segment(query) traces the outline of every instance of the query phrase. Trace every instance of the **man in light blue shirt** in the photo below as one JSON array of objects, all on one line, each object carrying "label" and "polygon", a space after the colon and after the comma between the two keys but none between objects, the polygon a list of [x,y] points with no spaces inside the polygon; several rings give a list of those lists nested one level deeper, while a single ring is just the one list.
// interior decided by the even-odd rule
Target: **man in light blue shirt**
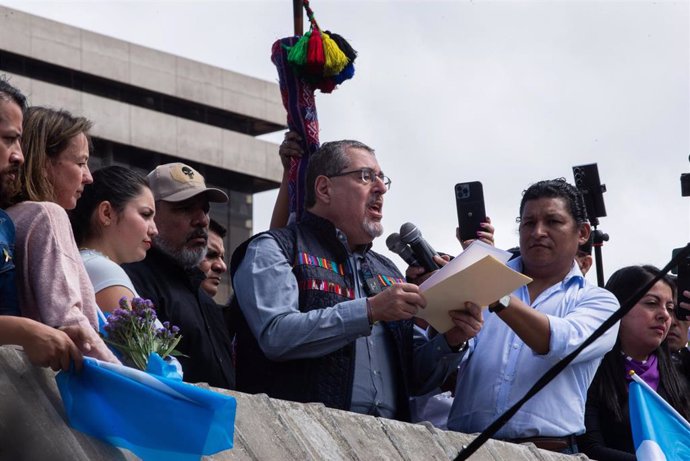
[{"label": "man in light blue shirt", "polygon": [[[489,312],[485,312],[483,329],[470,343],[468,359],[462,363],[458,378],[456,394],[448,424],[449,429],[470,433],[483,431],[500,415],[518,401],[547,370],[575,349],[619,307],[616,297],[586,281],[574,259],[579,246],[587,241],[590,230],[582,197],[577,189],[562,179],[537,182],[525,191],[520,207],[520,256],[509,263],[512,268],[532,278],[532,282],[490,306]],[[577,451],[573,435],[584,432],[584,407],[588,388],[603,355],[613,347],[617,333],[617,325],[586,349],[544,389],[524,405],[495,436],[500,439],[519,442],[530,441],[539,447],[567,453]]]}]

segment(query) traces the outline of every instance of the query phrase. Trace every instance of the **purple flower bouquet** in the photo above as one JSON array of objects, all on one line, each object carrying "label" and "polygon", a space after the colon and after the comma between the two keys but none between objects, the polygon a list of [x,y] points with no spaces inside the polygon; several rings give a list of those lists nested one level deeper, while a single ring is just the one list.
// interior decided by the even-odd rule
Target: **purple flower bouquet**
[{"label": "purple flower bouquet", "polygon": [[124,363],[131,365],[140,370],[146,370],[150,353],[156,353],[163,359],[169,356],[178,356],[183,355],[174,349],[182,338],[178,326],[171,326],[169,322],[165,322],[161,325],[157,318],[153,304],[150,300],[135,298],[130,302],[124,296],[120,301],[120,308],[114,310],[108,317],[104,328],[107,335],[103,338],[106,343],[112,346],[123,355]]}]

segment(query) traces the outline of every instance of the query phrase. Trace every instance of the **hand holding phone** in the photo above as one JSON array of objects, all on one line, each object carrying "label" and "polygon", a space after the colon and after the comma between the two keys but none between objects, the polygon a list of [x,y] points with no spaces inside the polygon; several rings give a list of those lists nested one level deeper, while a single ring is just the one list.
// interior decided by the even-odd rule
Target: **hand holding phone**
[{"label": "hand holding phone", "polygon": [[483,189],[481,182],[477,181],[461,183],[455,184],[455,192],[459,231],[459,237],[461,242],[478,238],[477,232],[484,230],[480,224],[487,221],[484,202]]},{"label": "hand holding phone", "polygon": [[684,321],[690,319],[690,310],[684,308],[680,306],[680,302],[690,304],[690,300],[682,294],[685,291],[690,291],[690,259],[686,259],[680,263],[678,267],[678,277],[676,282],[677,286],[677,294],[678,302],[675,309],[675,315],[678,320]]}]

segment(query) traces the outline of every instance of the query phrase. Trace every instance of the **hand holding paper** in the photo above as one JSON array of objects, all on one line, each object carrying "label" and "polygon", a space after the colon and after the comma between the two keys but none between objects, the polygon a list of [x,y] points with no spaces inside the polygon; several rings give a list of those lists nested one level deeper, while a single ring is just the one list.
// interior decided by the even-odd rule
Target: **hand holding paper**
[{"label": "hand holding paper", "polygon": [[458,347],[471,338],[475,337],[479,332],[483,326],[482,308],[474,303],[467,302],[465,305],[466,310],[453,310],[448,313],[455,327],[444,333],[447,343],[452,347]]},{"label": "hand holding paper", "polygon": [[424,282],[420,288],[427,302],[426,308],[419,311],[417,316],[427,321],[440,333],[444,333],[454,327],[449,311],[466,309],[465,302],[471,302],[480,306],[485,306],[512,292],[519,287],[532,281],[531,279],[509,268],[505,264],[510,257],[510,253],[496,248],[479,241],[474,241],[466,250]]},{"label": "hand holding paper", "polygon": [[394,321],[404,319],[410,319],[416,315],[425,305],[424,299],[419,293],[419,287],[413,284],[407,283],[400,283],[389,287],[368,300],[370,304],[372,321]]}]

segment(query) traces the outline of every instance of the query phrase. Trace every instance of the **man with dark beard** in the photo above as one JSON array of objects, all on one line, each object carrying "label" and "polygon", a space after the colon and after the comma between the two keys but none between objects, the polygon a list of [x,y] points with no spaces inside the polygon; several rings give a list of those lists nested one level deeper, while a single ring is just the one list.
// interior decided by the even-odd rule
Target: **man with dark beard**
[{"label": "man with dark beard", "polygon": [[26,98],[20,91],[12,86],[4,79],[0,79],[0,314],[19,315],[20,311],[15,283],[14,251],[15,235],[15,227],[10,218],[3,209],[8,205],[8,200],[15,194],[18,181],[19,168],[23,164],[24,159],[20,143],[22,134],[23,111],[27,108]]},{"label": "man with dark beard", "polygon": [[159,233],[153,240],[153,246],[143,261],[124,266],[140,296],[153,302],[159,318],[179,327],[182,335],[178,350],[184,354],[180,359],[184,374],[184,380],[188,382],[205,382],[212,386],[233,389],[235,385],[235,375],[231,357],[231,338],[226,328],[221,310],[200,286],[205,276],[197,267],[207,252],[209,217],[209,202],[224,203],[228,201],[227,195],[219,189],[207,188],[203,176],[191,167],[181,163],[172,163],[158,166],[147,177],[156,202],[155,222]]},{"label": "man with dark beard", "polygon": [[356,140],[324,143],[310,158],[307,172],[305,214],[299,223],[258,235],[241,245],[232,256],[231,268],[235,297],[232,307],[238,314],[236,343],[238,390],[253,393],[265,393],[272,397],[303,402],[321,402],[330,407],[389,418],[409,420],[408,399],[411,393],[425,392],[436,386],[457,364],[457,348],[481,328],[481,314],[479,308],[458,315],[457,327],[413,350],[413,316],[427,304],[417,286],[407,282],[391,261],[371,250],[372,241],[382,234],[383,197],[390,185],[390,179],[383,174],[372,149]]}]

